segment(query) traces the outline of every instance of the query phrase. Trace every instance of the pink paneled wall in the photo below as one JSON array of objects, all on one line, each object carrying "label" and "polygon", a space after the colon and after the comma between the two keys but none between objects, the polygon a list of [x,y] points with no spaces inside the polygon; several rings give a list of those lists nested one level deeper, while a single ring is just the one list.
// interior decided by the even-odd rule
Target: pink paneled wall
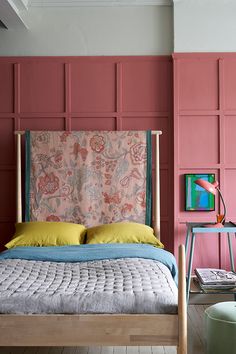
[{"label": "pink paneled wall", "polygon": [[15,214],[15,147],[14,130],[130,130],[143,129],[162,130],[163,134],[160,139],[161,150],[160,154],[161,166],[161,237],[167,249],[172,250],[174,245],[173,230],[173,200],[172,177],[173,173],[172,102],[172,59],[166,56],[138,57],[1,57],[0,59],[0,196],[0,244],[1,248],[11,236],[14,230]]},{"label": "pink paneled wall", "polygon": [[[234,188],[236,177],[236,54],[194,53],[192,54],[174,54],[174,143],[172,137],[173,132],[172,115],[172,59],[168,57],[6,57],[0,58],[0,223],[1,230],[0,237],[1,247],[13,233],[15,217],[15,142],[13,132],[20,129],[77,130],[111,130],[160,129],[164,132],[160,139],[161,145],[161,223],[162,239],[168,249],[177,251],[178,244],[185,241],[185,221],[212,221],[219,210],[219,200],[216,200],[217,212],[184,212],[184,173],[215,173],[218,178],[228,206],[228,220],[236,220],[236,192]],[[197,239],[194,262],[194,266],[228,266],[228,251],[226,238],[207,234],[205,239]],[[174,165],[174,192],[172,187]],[[176,226],[173,234],[173,219]]]},{"label": "pink paneled wall", "polygon": [[[220,187],[227,203],[228,211],[227,220],[236,221],[236,54],[198,53],[191,54],[174,54],[174,162],[175,198],[174,210],[175,230],[175,251],[180,243],[185,241],[185,221],[215,221],[215,217],[219,210],[219,200],[216,198],[216,212],[184,212],[184,173],[215,173],[217,178],[220,182]],[[214,267],[229,267],[228,247],[226,240],[226,235],[222,236],[206,234],[204,238],[197,237],[193,267],[199,266]]]}]

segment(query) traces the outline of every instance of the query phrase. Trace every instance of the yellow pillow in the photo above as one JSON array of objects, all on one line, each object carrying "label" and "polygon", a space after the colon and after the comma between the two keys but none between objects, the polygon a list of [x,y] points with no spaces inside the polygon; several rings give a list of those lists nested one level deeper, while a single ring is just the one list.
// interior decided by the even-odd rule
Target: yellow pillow
[{"label": "yellow pillow", "polygon": [[152,228],[146,225],[137,223],[129,222],[123,222],[119,223],[105,224],[87,229],[87,236],[86,243],[90,244],[107,243],[140,243],[149,244],[153,245],[157,247],[163,248],[164,246],[155,236]]},{"label": "yellow pillow", "polygon": [[86,230],[84,226],[79,224],[59,222],[42,222],[34,222],[16,223],[16,232],[12,240],[5,245],[6,248],[12,248],[18,246],[51,246],[74,245],[78,245],[83,243]]}]

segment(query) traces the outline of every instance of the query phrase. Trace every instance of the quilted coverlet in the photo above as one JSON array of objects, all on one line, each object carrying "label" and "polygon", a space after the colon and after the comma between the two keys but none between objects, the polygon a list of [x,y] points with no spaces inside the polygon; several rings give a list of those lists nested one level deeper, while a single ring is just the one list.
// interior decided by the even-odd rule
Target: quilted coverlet
[{"label": "quilted coverlet", "polygon": [[107,260],[73,263],[32,261],[15,259],[0,260],[0,313],[14,313],[18,314],[41,313],[128,313],[175,313],[177,309],[177,288],[169,270],[166,266],[157,261],[139,258]]},{"label": "quilted coverlet", "polygon": [[18,247],[0,253],[0,313],[175,313],[177,309],[177,287],[175,282],[177,275],[177,268],[174,256],[167,251],[149,245],[135,244],[102,244],[96,245],[46,247]]}]

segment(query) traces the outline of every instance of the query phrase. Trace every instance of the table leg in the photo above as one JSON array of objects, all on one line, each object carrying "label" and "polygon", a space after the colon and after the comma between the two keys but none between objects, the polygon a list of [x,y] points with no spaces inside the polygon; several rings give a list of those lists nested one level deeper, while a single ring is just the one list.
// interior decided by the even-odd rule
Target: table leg
[{"label": "table leg", "polygon": [[188,266],[187,283],[187,301],[188,303],[190,290],[191,278],[192,265],[193,259],[194,248],[195,240],[195,235],[196,234],[192,233],[192,237],[191,244],[189,260]]},{"label": "table leg", "polygon": [[189,226],[187,229],[186,239],[185,244],[185,256],[187,256],[188,250],[189,240],[191,229]]},{"label": "table leg", "polygon": [[[231,271],[235,272],[234,261],[234,257],[232,245],[232,241],[230,233],[227,233],[228,237],[228,243],[230,256],[231,270]],[[234,293],[234,301],[236,301],[236,293]],[[236,238],[236,234],[235,232],[235,236]]]},{"label": "table leg", "polygon": [[229,249],[230,259],[231,267],[231,271],[235,272],[234,261],[234,257],[233,253],[232,242],[230,233],[227,233],[228,237],[228,243]]}]

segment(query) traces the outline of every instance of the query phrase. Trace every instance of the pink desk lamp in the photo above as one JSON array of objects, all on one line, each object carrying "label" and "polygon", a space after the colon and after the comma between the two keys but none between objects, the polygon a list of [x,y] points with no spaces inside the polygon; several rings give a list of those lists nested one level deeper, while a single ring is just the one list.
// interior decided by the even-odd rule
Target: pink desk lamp
[{"label": "pink desk lamp", "polygon": [[213,181],[215,182],[211,183],[207,181],[202,179],[199,179],[193,182],[198,185],[204,189],[208,192],[214,194],[212,195],[216,195],[217,191],[218,191],[221,200],[224,208],[224,212],[223,217],[221,221],[217,223],[209,225],[204,225],[207,227],[214,227],[218,228],[223,227],[224,223],[225,223],[226,213],[226,206],[221,192],[218,186],[219,186],[219,182],[217,181]]}]

